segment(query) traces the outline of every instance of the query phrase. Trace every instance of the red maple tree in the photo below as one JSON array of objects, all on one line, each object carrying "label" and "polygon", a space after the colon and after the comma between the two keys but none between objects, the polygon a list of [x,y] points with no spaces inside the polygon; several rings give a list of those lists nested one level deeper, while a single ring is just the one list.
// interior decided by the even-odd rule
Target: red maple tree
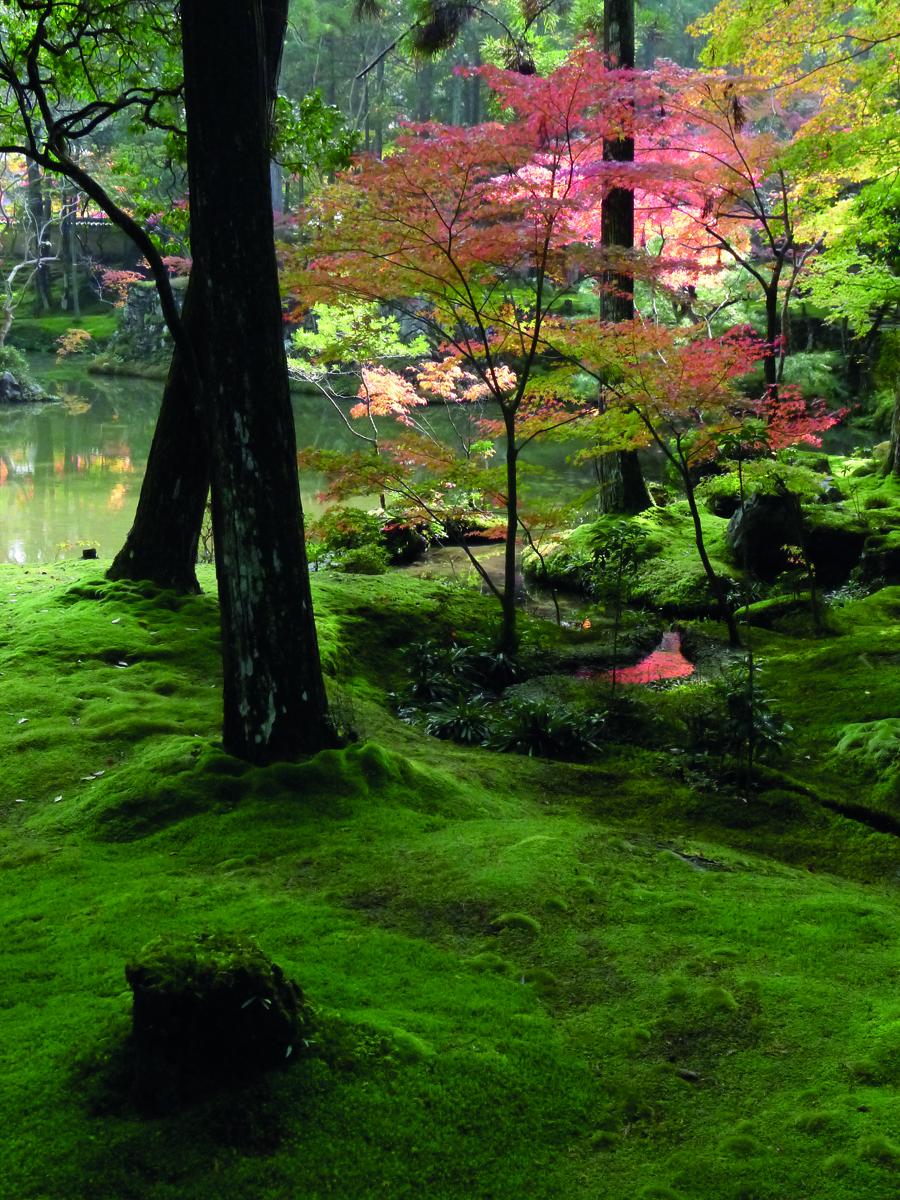
[{"label": "red maple tree", "polygon": [[[494,589],[503,609],[503,646],[516,644],[515,581],[517,531],[521,528],[519,458],[530,441],[583,427],[600,451],[656,442],[685,481],[701,557],[734,641],[738,635],[724,592],[706,556],[690,479],[691,466],[717,452],[720,437],[738,427],[753,404],[734,391],[734,381],[774,352],[771,345],[742,330],[714,340],[703,325],[675,330],[640,319],[614,324],[566,311],[565,300],[618,275],[657,277],[662,271],[715,269],[694,246],[684,259],[600,247],[600,205],[611,188],[634,189],[647,220],[686,212],[697,198],[697,163],[673,161],[670,138],[686,128],[685,108],[672,103],[673,75],[608,69],[590,46],[583,46],[554,74],[546,79],[487,68],[481,70],[509,120],[474,128],[410,127],[393,155],[381,161],[363,158],[332,187],[319,194],[309,217],[309,243],[291,256],[286,281],[308,304],[338,297],[378,301],[430,328],[440,343],[441,361],[420,366],[415,389],[385,368],[364,371],[359,412],[409,411],[417,394],[448,400],[488,398],[497,414],[481,431],[502,441],[505,453],[502,483],[495,470],[484,490],[505,513],[506,547],[503,587]],[[407,437],[377,463],[359,456],[354,472],[342,467],[344,488],[391,475],[408,490],[414,469],[435,468],[434,449]],[[633,163],[603,160],[603,140],[633,136],[639,149]],[[597,391],[588,400],[574,381],[585,369],[597,376]],[[798,412],[793,425],[802,434],[804,417]],[[707,173],[704,186],[722,189]],[[460,391],[461,376],[473,381]]]}]

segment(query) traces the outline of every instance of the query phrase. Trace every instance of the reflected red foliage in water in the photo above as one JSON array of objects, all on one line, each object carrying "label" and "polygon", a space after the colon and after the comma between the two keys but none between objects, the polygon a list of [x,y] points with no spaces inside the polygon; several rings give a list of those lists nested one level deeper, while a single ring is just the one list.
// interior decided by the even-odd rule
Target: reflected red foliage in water
[{"label": "reflected red foliage in water", "polygon": [[[694,666],[682,655],[680,645],[680,635],[676,632],[665,633],[658,648],[639,663],[633,666],[616,669],[616,682],[624,684],[644,684],[658,680],[688,677],[694,672]],[[612,680],[613,672],[583,669],[576,672],[576,679]]]}]

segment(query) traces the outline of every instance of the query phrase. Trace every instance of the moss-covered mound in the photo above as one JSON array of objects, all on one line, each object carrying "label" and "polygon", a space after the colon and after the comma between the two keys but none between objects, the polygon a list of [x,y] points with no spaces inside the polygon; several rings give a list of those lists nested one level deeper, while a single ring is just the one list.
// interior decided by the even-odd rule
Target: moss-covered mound
[{"label": "moss-covered mound", "polygon": [[[622,600],[671,615],[694,617],[714,614],[716,607],[696,546],[692,523],[686,502],[653,508],[627,521],[637,533],[635,563],[622,576]],[[611,515],[554,536],[534,549],[524,548],[522,556],[523,576],[534,585],[579,591],[587,595],[607,596],[617,573],[612,563],[604,569],[597,567],[596,543],[622,522],[622,518]],[[706,547],[716,572],[727,580],[736,573],[730,561],[725,536],[727,522],[703,511],[702,518]]]}]

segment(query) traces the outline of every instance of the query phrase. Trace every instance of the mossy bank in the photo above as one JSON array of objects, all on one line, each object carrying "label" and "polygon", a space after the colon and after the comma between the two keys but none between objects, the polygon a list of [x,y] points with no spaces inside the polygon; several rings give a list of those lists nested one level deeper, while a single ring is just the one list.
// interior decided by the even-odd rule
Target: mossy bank
[{"label": "mossy bank", "polygon": [[[889,589],[833,612],[831,635],[811,637],[808,625],[756,633],[769,689],[796,730],[789,757],[751,793],[694,779],[659,737],[610,744],[583,765],[457,748],[398,721],[388,694],[402,679],[401,649],[414,637],[471,638],[495,620],[489,601],[450,585],[322,572],[313,581],[331,700],[362,740],[304,763],[251,770],[221,751],[218,616],[214,594],[182,598],[142,585],[106,585],[96,563],[49,568],[0,567],[0,919],[2,923],[0,1196],[105,1200],[231,1197],[638,1198],[818,1197],[887,1200],[896,1194],[900,1013],[896,992],[900,840],[875,826],[895,816],[891,730],[900,699],[900,590]],[[147,1115],[135,1104],[126,963],[157,936],[188,937],[218,929],[254,940],[303,990],[316,1012],[316,1035],[283,1069],[212,1090],[168,1112]],[[677,729],[674,693],[659,693],[655,727]],[[540,628],[559,650],[581,636]],[[714,645],[722,632],[710,623],[697,633]]]}]

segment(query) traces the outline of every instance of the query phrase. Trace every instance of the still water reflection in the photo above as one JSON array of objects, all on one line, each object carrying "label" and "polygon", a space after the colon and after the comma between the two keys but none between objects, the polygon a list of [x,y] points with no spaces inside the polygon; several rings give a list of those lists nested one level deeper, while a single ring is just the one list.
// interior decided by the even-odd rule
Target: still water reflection
[{"label": "still water reflection", "polygon": [[[0,405],[0,561],[45,562],[68,557],[81,557],[83,547],[96,546],[100,558],[111,558],[121,546],[131,525],[144,473],[164,385],[137,379],[91,375],[67,365],[60,367],[51,356],[34,356],[31,369],[55,402],[31,405]],[[296,394],[292,397],[299,446],[364,449],[324,398]],[[563,472],[563,488],[574,496],[591,485],[588,469],[566,464],[567,448],[558,446],[535,447],[535,457]],[[320,476],[300,475],[304,511],[313,512],[322,508],[315,495],[324,485]],[[451,434],[444,410],[428,410],[437,430]],[[559,474],[545,486],[555,490],[561,486]]]}]

